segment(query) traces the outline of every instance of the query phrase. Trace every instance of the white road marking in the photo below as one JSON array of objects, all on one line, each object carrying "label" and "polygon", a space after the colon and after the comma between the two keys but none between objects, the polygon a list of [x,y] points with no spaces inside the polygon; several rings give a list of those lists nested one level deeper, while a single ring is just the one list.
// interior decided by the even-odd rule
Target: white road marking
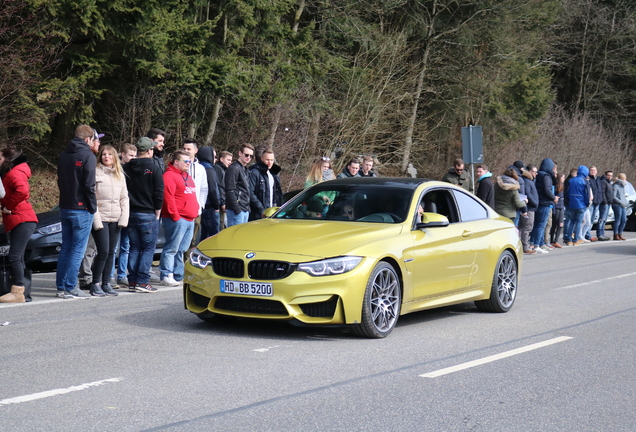
[{"label": "white road marking", "polygon": [[541,342],[505,352],[491,356],[469,362],[446,368],[431,372],[426,374],[420,375],[420,377],[430,378],[434,378],[470,368],[499,360],[519,354],[534,350],[571,339],[572,337],[563,336]]},{"label": "white road marking", "polygon": [[607,281],[612,280],[635,276],[636,272],[631,273],[600,279],[594,280],[577,284],[566,286],[564,287],[554,288],[554,290],[564,290],[576,288],[595,284]]},{"label": "white road marking", "polygon": [[0,400],[0,406],[28,402],[36,400],[83,390],[85,390],[91,387],[99,386],[106,383],[111,383],[120,382],[122,378],[110,378],[112,379],[107,379],[65,388],[56,389],[42,392]]},{"label": "white road marking", "polygon": [[254,349],[253,351],[258,352],[266,352],[272,349],[280,347],[277,345],[274,346],[265,348]]}]

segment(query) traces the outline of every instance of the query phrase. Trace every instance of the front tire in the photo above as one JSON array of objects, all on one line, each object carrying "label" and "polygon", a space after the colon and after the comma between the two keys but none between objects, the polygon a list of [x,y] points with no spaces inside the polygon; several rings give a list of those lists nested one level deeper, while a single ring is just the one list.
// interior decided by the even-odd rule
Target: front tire
[{"label": "front tire", "polygon": [[491,291],[490,298],[486,300],[475,301],[476,307],[480,310],[490,312],[496,312],[501,313],[509,311],[513,305],[516,298],[518,278],[518,266],[514,256],[508,249],[502,253],[496,266]]},{"label": "front tire", "polygon": [[353,333],[359,336],[371,338],[383,338],[389,335],[397,323],[401,307],[401,285],[397,274],[394,268],[389,264],[385,262],[380,262],[374,268],[367,284],[363,300],[361,324],[356,325],[353,329]]}]

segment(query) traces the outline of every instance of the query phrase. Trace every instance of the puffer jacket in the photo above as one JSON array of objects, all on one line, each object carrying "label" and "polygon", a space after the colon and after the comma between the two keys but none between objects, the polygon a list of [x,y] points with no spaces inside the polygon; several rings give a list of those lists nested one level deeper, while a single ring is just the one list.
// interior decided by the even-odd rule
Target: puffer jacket
[{"label": "puffer jacket", "polygon": [[6,233],[10,231],[18,225],[25,222],[38,222],[37,217],[29,201],[30,195],[30,190],[28,180],[31,176],[31,171],[26,162],[26,156],[20,155],[13,163],[14,166],[3,176],[2,181],[7,194],[0,201],[2,207],[10,211],[10,214],[2,214],[2,219]]},{"label": "puffer jacket", "polygon": [[97,230],[102,229],[104,222],[117,222],[119,227],[127,227],[129,216],[129,200],[126,182],[123,172],[120,178],[117,178],[113,169],[99,164],[96,169],[95,181],[96,185],[95,189],[97,202],[97,211],[94,216],[93,225],[93,229]]},{"label": "puffer jacket", "polygon": [[570,179],[567,190],[565,193],[568,208],[577,209],[587,208],[590,203],[590,187],[587,178],[589,171],[587,167],[583,165],[578,167],[577,176]]},{"label": "puffer jacket", "polygon": [[513,220],[516,216],[517,209],[525,208],[525,202],[521,200],[518,192],[520,187],[518,182],[514,178],[503,175],[502,176],[498,176],[495,185],[495,211],[501,215],[509,218]]}]

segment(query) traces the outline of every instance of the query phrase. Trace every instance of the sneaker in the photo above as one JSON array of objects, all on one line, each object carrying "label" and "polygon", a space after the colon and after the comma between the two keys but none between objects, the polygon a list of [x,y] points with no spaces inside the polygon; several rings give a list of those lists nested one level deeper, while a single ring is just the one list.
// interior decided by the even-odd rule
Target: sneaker
[{"label": "sneaker", "polygon": [[110,284],[103,284],[102,288],[101,286],[103,292],[108,296],[118,296],[118,292],[113,289]]},{"label": "sneaker", "polygon": [[168,274],[161,282],[162,285],[169,286],[178,286],[181,284],[173,278],[173,274]]},{"label": "sneaker", "polygon": [[540,248],[542,247],[538,247],[534,249],[537,253],[543,254],[548,253],[548,251],[544,249]]},{"label": "sneaker", "polygon": [[149,271],[150,279],[149,281],[152,282],[159,283],[160,281],[160,277],[152,270]]},{"label": "sneaker", "polygon": [[587,239],[581,239],[580,241],[583,243],[590,243],[591,241]]},{"label": "sneaker", "polygon": [[98,297],[105,297],[106,295],[99,284],[91,284],[90,289],[90,295]]},{"label": "sneaker", "polygon": [[65,298],[65,290],[60,290],[58,289],[56,293],[56,297],[63,298]]},{"label": "sneaker", "polygon": [[593,237],[589,240],[592,242],[594,242],[598,241],[598,238],[597,237]]},{"label": "sneaker", "polygon": [[153,287],[151,284],[137,284],[136,287],[136,292],[149,293],[154,293],[158,291],[158,289]]},{"label": "sneaker", "polygon": [[67,299],[78,298],[91,298],[90,294],[86,293],[78,288],[76,286],[73,290],[69,291],[63,291],[63,298]]},{"label": "sneaker", "polygon": [[582,244],[585,243],[583,240],[579,240],[575,242],[574,241],[574,246],[577,246]]},{"label": "sneaker", "polygon": [[128,285],[130,293],[131,292],[137,292],[136,287],[137,284],[135,283],[129,283]]},{"label": "sneaker", "polygon": [[549,253],[550,249],[547,245],[543,245],[539,248],[536,249],[540,249],[547,253],[548,251]]},{"label": "sneaker", "polygon": [[610,241],[610,238],[609,237],[601,236],[602,237],[598,237],[598,241]]},{"label": "sneaker", "polygon": [[562,248],[562,245],[557,242],[550,244],[555,248]]},{"label": "sneaker", "polygon": [[550,244],[546,244],[541,247],[545,246],[548,250],[553,250],[554,248],[555,247]]},{"label": "sneaker", "polygon": [[525,251],[524,250],[524,254],[530,255],[532,254],[536,254],[537,252],[533,249],[529,249]]},{"label": "sneaker", "polygon": [[126,277],[122,278],[118,278],[117,280],[117,284],[120,286],[127,286],[129,285],[128,281]]}]

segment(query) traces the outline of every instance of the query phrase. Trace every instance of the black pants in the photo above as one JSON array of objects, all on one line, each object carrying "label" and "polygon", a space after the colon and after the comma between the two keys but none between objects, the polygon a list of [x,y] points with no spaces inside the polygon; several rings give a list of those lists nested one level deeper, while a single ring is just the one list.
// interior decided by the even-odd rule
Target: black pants
[{"label": "black pants", "polygon": [[92,230],[92,235],[96,244],[97,252],[92,268],[92,279],[93,283],[100,283],[104,284],[109,283],[114,261],[116,247],[118,242],[121,228],[119,227],[117,222],[104,222],[102,230]]},{"label": "black pants", "polygon": [[553,209],[552,218],[552,226],[550,232],[550,243],[557,243],[561,235],[563,227],[559,226],[564,222],[564,209]]},{"label": "black pants", "polygon": [[12,273],[14,285],[24,286],[24,275],[25,267],[24,256],[27,244],[27,243],[34,232],[36,227],[36,222],[23,222],[14,227],[9,233],[10,249],[8,254]]}]

